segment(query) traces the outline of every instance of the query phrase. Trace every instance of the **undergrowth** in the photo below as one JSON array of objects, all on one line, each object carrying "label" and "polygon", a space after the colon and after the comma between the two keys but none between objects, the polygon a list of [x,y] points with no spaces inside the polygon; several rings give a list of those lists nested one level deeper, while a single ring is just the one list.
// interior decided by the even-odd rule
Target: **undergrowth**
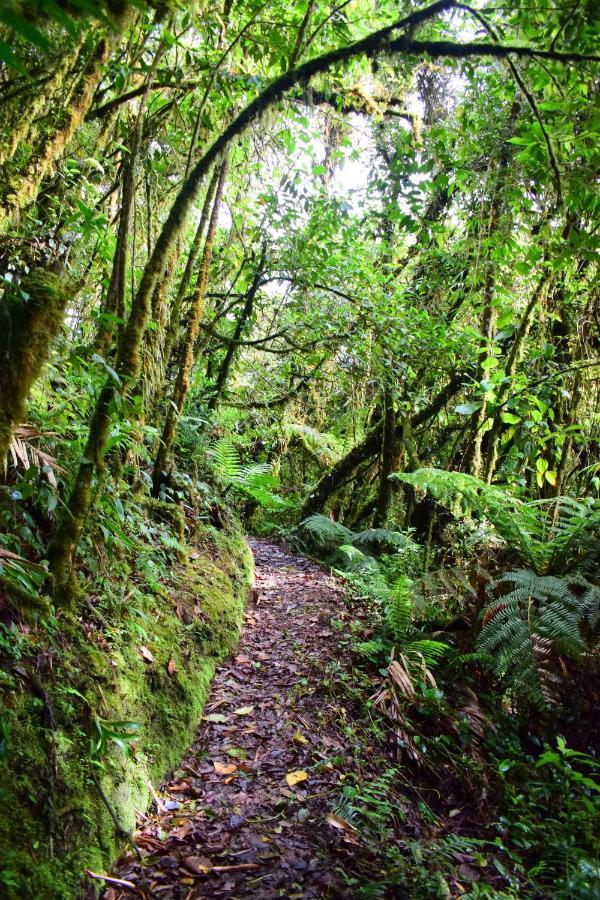
[{"label": "undergrowth", "polygon": [[[589,898],[600,893],[600,765],[593,751],[594,722],[582,726],[575,709],[585,709],[585,695],[568,695],[568,664],[593,670],[598,618],[598,587],[580,574],[544,575],[523,569],[504,571],[488,555],[484,564],[491,567],[482,581],[477,570],[458,560],[456,579],[448,579],[435,561],[430,572],[418,571],[424,555],[409,533],[378,533],[365,554],[350,529],[319,515],[301,523],[300,537],[334,568],[346,586],[350,621],[340,637],[348,655],[346,674],[332,673],[331,688],[342,693],[357,711],[358,731],[369,733],[386,745],[389,765],[374,782],[357,780],[345,784],[331,810],[348,844],[358,856],[346,873],[348,892],[357,897],[467,898]],[[382,878],[366,883],[361,873],[359,846],[378,857]],[[573,543],[561,542],[563,558],[574,559]],[[454,594],[445,610],[440,585]],[[586,527],[572,532],[590,545]],[[369,532],[362,533],[362,543],[369,542]]]}]

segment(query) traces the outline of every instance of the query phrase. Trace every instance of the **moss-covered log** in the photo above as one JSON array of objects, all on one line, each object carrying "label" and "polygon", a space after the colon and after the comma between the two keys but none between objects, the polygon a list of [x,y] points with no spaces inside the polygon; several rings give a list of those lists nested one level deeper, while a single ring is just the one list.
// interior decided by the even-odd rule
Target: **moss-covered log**
[{"label": "moss-covered log", "polygon": [[0,303],[0,464],[5,461],[14,428],[24,420],[27,400],[31,388],[48,357],[51,343],[60,330],[71,289],[69,283],[57,274],[38,268],[9,289]]}]

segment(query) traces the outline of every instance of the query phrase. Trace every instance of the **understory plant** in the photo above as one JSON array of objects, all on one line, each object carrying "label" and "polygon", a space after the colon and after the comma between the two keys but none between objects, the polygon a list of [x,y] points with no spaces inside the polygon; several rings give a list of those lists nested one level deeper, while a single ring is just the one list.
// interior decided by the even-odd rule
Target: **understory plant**
[{"label": "understory plant", "polygon": [[279,480],[272,472],[272,467],[270,463],[254,463],[246,464],[242,462],[238,451],[231,441],[227,439],[222,439],[215,442],[210,450],[213,472],[217,479],[222,483],[225,496],[229,490],[235,495],[251,500],[260,507],[275,509],[282,509],[286,507],[286,501],[274,491],[279,487]]},{"label": "understory plant", "polygon": [[592,500],[586,503],[565,496],[543,501],[523,501],[507,490],[466,474],[428,468],[394,477],[421,490],[430,492],[442,504],[455,506],[460,503],[463,513],[479,516],[489,521],[508,545],[508,550],[529,566],[503,572],[486,587],[487,601],[482,613],[481,633],[477,643],[479,651],[485,655],[494,674],[510,691],[516,701],[543,706],[557,701],[565,673],[564,659],[592,668],[599,660],[598,626],[600,619],[600,589],[589,569],[597,554],[597,538],[600,533],[600,503]]}]

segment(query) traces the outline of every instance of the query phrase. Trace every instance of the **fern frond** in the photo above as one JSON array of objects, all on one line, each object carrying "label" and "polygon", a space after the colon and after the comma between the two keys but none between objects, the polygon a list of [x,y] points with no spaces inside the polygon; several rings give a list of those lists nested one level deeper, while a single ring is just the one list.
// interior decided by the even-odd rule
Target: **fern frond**
[{"label": "fern frond", "polygon": [[299,525],[299,529],[302,536],[311,540],[320,548],[327,548],[336,549],[343,545],[349,544],[352,537],[352,532],[340,523],[334,521],[326,516],[315,514],[304,519]]},{"label": "fern frond", "polygon": [[512,548],[518,550],[528,565],[540,574],[552,571],[562,571],[584,551],[588,549],[594,538],[600,531],[600,505],[597,501],[587,504],[565,497],[556,498],[551,501],[521,501],[507,490],[495,485],[490,485],[471,475],[429,468],[423,468],[411,473],[397,473],[392,477],[425,491],[429,491],[441,504],[450,505],[460,499],[468,512],[474,512],[488,519],[498,532]]},{"label": "fern frond", "polygon": [[225,439],[220,439],[213,444],[210,451],[214,461],[214,469],[216,474],[222,478],[228,480],[232,478],[238,478],[242,475],[243,467],[237,450],[229,440]]},{"label": "fern frond", "polygon": [[[600,622],[600,587],[585,581],[585,587],[580,597],[581,606],[584,611],[584,615],[592,629],[596,629]],[[580,585],[584,580],[577,579],[577,584]]]},{"label": "fern frond", "polygon": [[509,685],[517,696],[541,705],[553,702],[559,678],[553,668],[553,662],[557,656],[579,659],[591,652],[582,632],[582,624],[588,617],[590,609],[595,610],[596,597],[600,597],[600,590],[579,577],[561,578],[554,576],[541,576],[530,570],[517,570],[502,575],[488,589],[496,595],[484,611],[482,631],[478,641],[479,650],[492,656],[495,674]]},{"label": "fern frond", "polygon": [[216,475],[224,483],[225,487],[229,487],[250,498],[261,507],[270,508],[286,508],[288,503],[274,492],[279,484],[279,479],[272,474],[270,463],[259,463],[243,464],[240,459],[238,451],[228,439],[221,439],[213,444],[210,453],[213,459],[213,468]]},{"label": "fern frond", "polygon": [[351,544],[342,544],[338,549],[336,554],[332,559],[332,563],[336,568],[340,568],[345,572],[356,573],[376,577],[380,574],[377,562],[374,558],[367,556]]},{"label": "fern frond", "polygon": [[395,644],[400,645],[405,642],[411,625],[412,611],[411,591],[412,583],[411,579],[406,576],[401,576],[393,586],[386,614],[387,622]]},{"label": "fern frond", "polygon": [[362,550],[368,552],[377,554],[392,553],[405,551],[412,552],[417,554],[421,554],[421,547],[412,540],[408,534],[383,528],[376,529],[368,529],[358,533],[352,537],[352,544]]},{"label": "fern frond", "polygon": [[343,451],[343,445],[336,436],[330,433],[323,433],[305,424],[295,423],[286,423],[283,427],[284,434],[289,438],[297,438],[305,448],[316,460],[320,466],[330,467],[338,461]]},{"label": "fern frond", "polygon": [[413,641],[405,647],[406,654],[417,653],[423,659],[428,669],[432,668],[450,649],[448,644],[438,641],[426,639],[423,640]]}]

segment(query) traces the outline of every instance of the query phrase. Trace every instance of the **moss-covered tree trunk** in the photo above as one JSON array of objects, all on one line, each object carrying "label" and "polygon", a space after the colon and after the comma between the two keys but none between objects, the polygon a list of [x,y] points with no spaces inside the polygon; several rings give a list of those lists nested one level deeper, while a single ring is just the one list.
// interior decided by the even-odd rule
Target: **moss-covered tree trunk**
[{"label": "moss-covered tree trunk", "polygon": [[[0,230],[4,229],[12,216],[35,200],[45,177],[51,172],[53,166],[59,159],[90,108],[95,90],[104,73],[105,67],[121,31],[114,30],[109,32],[98,40],[87,58],[71,92],[67,95],[68,101],[63,108],[55,112],[56,127],[49,130],[38,144],[27,164],[8,181],[0,197]],[[121,29],[131,16],[133,12],[125,7],[115,21]]]},{"label": "moss-covered tree trunk", "polygon": [[0,304],[0,465],[4,465],[14,428],[24,420],[27,399],[31,388],[48,358],[52,341],[59,333],[72,288],[65,279],[54,273],[41,269],[36,269],[6,292]]},{"label": "moss-covered tree trunk", "polygon": [[194,267],[200,252],[203,237],[210,217],[213,199],[219,176],[219,169],[216,168],[208,185],[203,204],[200,219],[186,259],[185,267],[180,280],[177,291],[169,312],[169,318],[162,350],[162,364],[163,392],[157,391],[154,397],[148,396],[146,404],[150,411],[150,417],[152,421],[156,421],[164,394],[168,393],[168,386],[165,382],[167,375],[167,369],[173,357],[180,358],[180,353],[175,353],[175,348],[179,347],[182,336],[183,325],[182,321],[184,306]]},{"label": "moss-covered tree trunk", "polygon": [[[380,452],[383,438],[383,422],[381,419],[365,437],[363,441],[354,447],[321,477],[306,499],[301,511],[301,519],[313,514],[321,512],[332,495],[350,480],[361,463],[376,456]],[[407,433],[407,420],[403,415],[395,419],[395,445],[403,444],[406,448],[407,435],[410,435],[409,450],[412,446],[412,429],[418,428],[435,417],[445,405],[461,388],[465,378],[464,373],[456,373],[447,384],[432,400],[427,406],[412,416],[408,422],[410,429]]]},{"label": "moss-covered tree trunk", "polygon": [[485,463],[485,479],[491,484],[498,461],[500,443],[503,427],[502,413],[506,410],[504,405],[509,395],[510,387],[523,353],[526,339],[531,327],[535,311],[547,286],[549,274],[547,266],[545,266],[539,281],[523,314],[518,328],[515,334],[505,367],[506,380],[498,392],[496,402],[496,412],[492,428],[489,433]]},{"label": "moss-covered tree trunk", "polygon": [[239,344],[240,339],[252,316],[255,298],[259,288],[264,266],[266,251],[266,243],[263,243],[260,259],[251,285],[247,292],[244,304],[238,316],[234,330],[229,340],[227,348],[218,370],[213,391],[208,404],[209,411],[215,409],[223,393]]},{"label": "moss-covered tree trunk", "polygon": [[158,62],[163,51],[162,42],[154,56],[152,65],[146,76],[145,83],[131,137],[130,144],[121,168],[121,201],[117,239],[110,281],[108,287],[105,308],[108,318],[101,322],[97,339],[98,350],[102,353],[106,353],[115,329],[115,320],[125,321],[125,298],[128,256],[128,247],[131,237],[131,227],[135,196],[135,188],[136,170],[141,147],[146,106],[150,88]]},{"label": "moss-covered tree trunk", "polygon": [[0,145],[0,166],[12,162],[18,150],[23,144],[36,145],[41,127],[44,122],[44,111],[59,101],[59,97],[65,93],[65,86],[76,79],[76,75],[86,41],[86,36],[83,32],[71,50],[63,55],[50,76],[43,79],[43,84],[36,80],[30,85],[25,84],[23,88],[10,102],[15,108],[15,116],[10,118],[13,123],[10,133]]},{"label": "moss-covered tree trunk", "polygon": [[390,478],[393,471],[396,448],[396,422],[393,393],[391,386],[386,383],[383,394],[383,420],[381,458],[379,477],[379,484],[376,509],[373,521],[374,528],[384,528],[392,498],[392,482]]},{"label": "moss-covered tree trunk", "polygon": [[189,389],[190,379],[194,361],[194,349],[204,308],[204,302],[208,281],[209,269],[228,163],[224,161],[220,167],[212,210],[205,241],[202,259],[193,300],[189,316],[187,332],[182,348],[179,367],[171,399],[167,412],[153,471],[153,496],[158,497],[160,488],[166,476],[179,421]]}]

